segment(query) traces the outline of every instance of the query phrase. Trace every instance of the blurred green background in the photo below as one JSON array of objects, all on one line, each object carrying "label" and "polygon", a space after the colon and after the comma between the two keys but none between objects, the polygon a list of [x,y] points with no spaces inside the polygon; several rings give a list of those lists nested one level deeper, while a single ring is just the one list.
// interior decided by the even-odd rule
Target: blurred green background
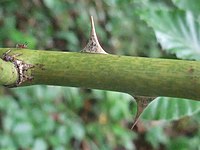
[{"label": "blurred green background", "polygon": [[[183,150],[195,150],[200,149],[200,106],[199,102],[172,98],[161,97],[154,100],[143,114],[133,132],[130,129],[136,110],[136,104],[130,95],[121,93],[87,89],[39,85],[29,87],[9,89],[0,86],[0,150],[61,150],[70,149],[93,150],[129,150],[136,149],[140,150],[153,149],[163,150],[167,149],[172,150],[176,149]],[[192,0],[192,5],[187,3],[187,1],[172,0],[31,0],[0,0],[0,47],[14,47],[18,43],[23,43],[27,42],[30,49],[36,49],[78,52],[85,46],[88,40],[90,28],[89,16],[93,15],[95,21],[97,34],[102,47],[108,52],[113,54],[148,57],[156,57],[176,59],[188,59],[199,60],[200,54],[195,51],[200,49],[200,29],[198,12],[200,4],[197,0]],[[197,43],[192,44],[193,41]]]}]

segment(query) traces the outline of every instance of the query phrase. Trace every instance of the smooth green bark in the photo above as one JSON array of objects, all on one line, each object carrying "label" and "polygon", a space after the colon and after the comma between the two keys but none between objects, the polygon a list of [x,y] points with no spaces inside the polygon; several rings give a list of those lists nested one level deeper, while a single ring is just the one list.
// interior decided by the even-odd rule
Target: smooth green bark
[{"label": "smooth green bark", "polygon": [[[34,80],[25,82],[20,86],[40,84],[51,85],[68,86],[77,87],[81,87],[99,89],[123,92],[133,94],[131,95],[150,96],[165,96],[186,98],[200,100],[200,62],[179,60],[161,59],[147,58],[123,56],[99,54],[68,52],[45,51],[22,49],[24,50],[13,50],[10,54],[22,54],[18,58],[26,63],[34,65],[34,68],[30,69],[28,73],[29,76],[33,76]],[[8,49],[0,49],[0,55],[2,55]]]}]

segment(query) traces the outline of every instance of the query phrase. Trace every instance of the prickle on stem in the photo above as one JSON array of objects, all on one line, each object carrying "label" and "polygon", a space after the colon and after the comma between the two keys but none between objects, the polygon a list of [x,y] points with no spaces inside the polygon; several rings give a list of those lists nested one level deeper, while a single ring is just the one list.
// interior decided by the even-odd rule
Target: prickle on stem
[{"label": "prickle on stem", "polygon": [[24,43],[22,43],[16,44],[16,48],[27,48],[28,43],[26,42]]},{"label": "prickle on stem", "polygon": [[91,24],[91,29],[90,38],[88,43],[84,49],[82,50],[81,51],[81,52],[92,53],[109,54],[105,52],[99,43],[96,33],[94,23],[92,15],[90,18]]},{"label": "prickle on stem", "polygon": [[138,122],[139,119],[144,110],[146,109],[149,103],[153,101],[156,97],[152,97],[140,96],[134,96],[135,101],[136,99],[137,105],[137,112],[133,122],[133,124],[131,128],[132,131],[133,129]]}]

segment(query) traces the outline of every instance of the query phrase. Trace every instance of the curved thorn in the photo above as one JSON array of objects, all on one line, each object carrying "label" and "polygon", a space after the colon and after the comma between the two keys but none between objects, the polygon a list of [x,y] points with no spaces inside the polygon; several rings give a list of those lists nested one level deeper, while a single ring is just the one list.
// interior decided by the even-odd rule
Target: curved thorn
[{"label": "curved thorn", "polygon": [[93,22],[93,18],[91,15],[90,19],[91,23],[91,29],[90,38],[88,43],[84,49],[80,51],[83,52],[92,53],[96,53],[107,54],[103,49],[99,43],[95,30],[94,21]]},{"label": "curved thorn", "polygon": [[137,100],[136,99],[137,103],[137,112],[135,117],[133,121],[133,126],[132,124],[131,130],[133,130],[133,129],[136,125],[138,122],[141,115],[143,111],[146,107],[147,106],[145,106],[140,102]]},{"label": "curved thorn", "polygon": [[152,97],[138,96],[134,96],[135,101],[136,99],[137,105],[137,113],[135,118],[134,119],[133,124],[131,128],[132,131],[134,127],[137,123],[143,111],[147,108],[148,104],[156,98],[157,97]]}]

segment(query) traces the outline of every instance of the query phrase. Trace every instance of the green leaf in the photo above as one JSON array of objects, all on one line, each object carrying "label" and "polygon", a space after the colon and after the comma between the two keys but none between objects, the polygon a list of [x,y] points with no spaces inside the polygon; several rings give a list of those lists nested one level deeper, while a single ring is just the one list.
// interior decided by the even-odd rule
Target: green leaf
[{"label": "green leaf", "polygon": [[51,11],[51,13],[53,13],[57,14],[62,12],[65,7],[62,6],[66,6],[60,1],[50,0],[44,0],[44,5],[50,9]]},{"label": "green leaf", "polygon": [[176,120],[181,118],[182,117],[186,116],[190,116],[200,111],[200,104],[198,101],[194,101],[186,99],[175,98],[163,97],[158,97],[153,101],[151,102],[142,115],[143,120],[144,119],[155,120]]},{"label": "green leaf", "polygon": [[33,142],[33,127],[31,123],[27,122],[20,122],[22,123],[18,123],[14,126],[13,130],[13,134],[16,141],[18,145],[24,148],[26,148],[30,146]]},{"label": "green leaf", "polygon": [[151,129],[147,131],[146,137],[145,137],[148,142],[152,144],[150,145],[152,145],[154,149],[158,149],[160,144],[163,143],[161,144],[166,144],[168,142],[168,138],[164,132],[163,129],[163,127],[159,126],[155,126],[157,127],[149,128]]},{"label": "green leaf", "polygon": [[58,140],[59,138],[60,143],[65,144],[67,144],[70,140],[71,137],[72,139],[72,135],[68,132],[67,131],[69,130],[67,126],[66,125],[62,125],[57,127],[57,132],[56,133]]},{"label": "green leaf", "polygon": [[200,146],[199,145],[199,138],[197,139],[193,137],[181,136],[180,137],[174,138],[173,137],[167,146],[168,146],[168,149],[173,150],[177,149],[182,150],[197,150],[197,149],[199,150]]},{"label": "green leaf", "polygon": [[37,138],[34,143],[33,148],[33,150],[39,150],[37,149],[43,150],[47,150],[48,145],[47,144],[44,140],[44,139]]},{"label": "green leaf", "polygon": [[191,59],[200,60],[200,25],[195,19],[195,18],[194,14],[188,11],[185,11],[187,12],[177,10],[171,11],[164,11],[160,10],[158,11],[147,11],[142,14],[141,17],[143,19],[154,29],[158,42],[160,43],[163,49],[170,53],[177,54],[175,55],[179,58],[186,59]]},{"label": "green leaf", "polygon": [[185,10],[189,10],[196,14],[199,14],[200,12],[200,6],[199,2],[200,2],[199,0],[172,0],[175,5],[181,9]]},{"label": "green leaf", "polygon": [[108,105],[107,107],[109,106],[108,110],[110,117],[114,120],[121,120],[122,118],[127,119],[129,119],[131,114],[129,110],[129,107],[130,103],[133,99],[133,97],[131,95],[123,93],[107,91],[106,90],[105,95],[106,105]]},{"label": "green leaf", "polygon": [[36,85],[38,86],[28,87],[24,87],[20,88],[12,89],[18,96],[21,100],[26,100],[24,101],[31,100],[29,101],[33,100],[32,101],[38,100],[39,101],[43,101],[44,99],[48,101],[52,101],[57,98],[58,98],[62,91],[62,87],[45,86],[41,85]]},{"label": "green leaf", "polygon": [[70,128],[74,138],[81,141],[84,137],[85,136],[85,132],[84,128],[80,123],[76,122],[70,122],[69,125],[70,123]]},{"label": "green leaf", "polygon": [[12,150],[16,150],[16,148],[15,144],[12,139],[12,136],[8,134],[2,133],[4,134],[0,133],[0,147],[1,149]]}]

